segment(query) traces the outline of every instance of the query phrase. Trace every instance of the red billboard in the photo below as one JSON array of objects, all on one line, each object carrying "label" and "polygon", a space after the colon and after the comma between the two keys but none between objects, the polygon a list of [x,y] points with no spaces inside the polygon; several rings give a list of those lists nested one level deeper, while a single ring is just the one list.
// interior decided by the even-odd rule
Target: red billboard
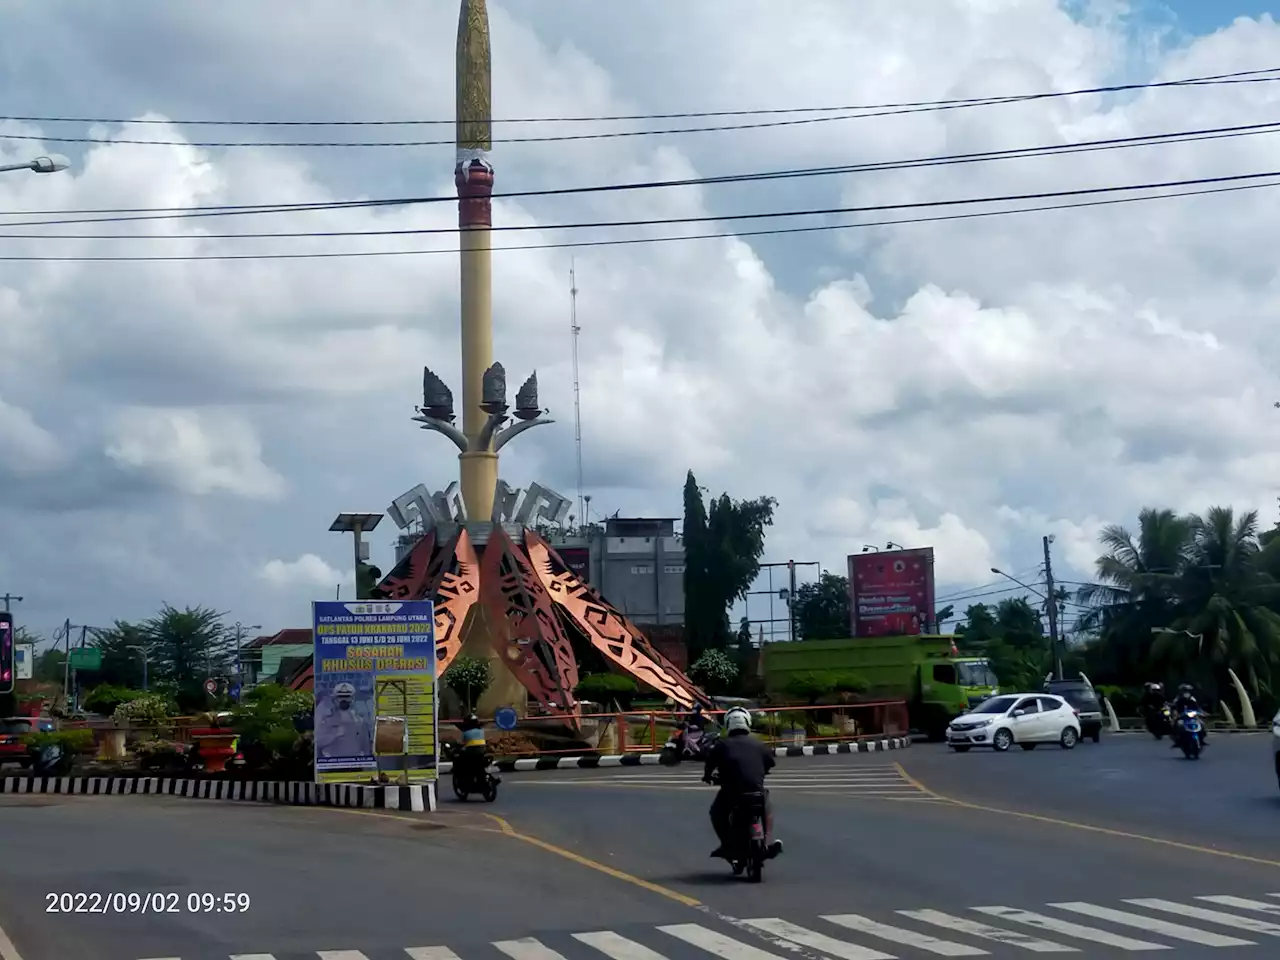
[{"label": "red billboard", "polygon": [[590,583],[590,558],[589,547],[562,547],[556,551],[568,567],[585,583]]},{"label": "red billboard", "polygon": [[852,555],[848,557],[848,574],[853,637],[910,635],[924,633],[934,629],[934,564],[933,549],[929,547]]}]

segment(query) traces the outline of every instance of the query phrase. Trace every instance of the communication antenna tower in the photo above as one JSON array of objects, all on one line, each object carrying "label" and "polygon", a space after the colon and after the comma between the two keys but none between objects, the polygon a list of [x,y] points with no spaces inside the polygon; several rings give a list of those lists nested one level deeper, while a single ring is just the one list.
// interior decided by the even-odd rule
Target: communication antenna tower
[{"label": "communication antenna tower", "polygon": [[576,283],[576,261],[571,257],[570,282],[571,310],[572,366],[574,402],[578,514],[580,524],[585,523],[582,448],[582,439],[578,348],[578,340],[581,329],[577,322],[576,306],[578,290]]}]

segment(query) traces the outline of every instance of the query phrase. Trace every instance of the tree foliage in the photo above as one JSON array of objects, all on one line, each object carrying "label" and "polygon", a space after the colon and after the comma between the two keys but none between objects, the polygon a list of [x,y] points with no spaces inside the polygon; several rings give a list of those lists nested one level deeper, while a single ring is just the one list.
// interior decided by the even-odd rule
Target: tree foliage
[{"label": "tree foliage", "polygon": [[797,639],[804,640],[837,639],[849,637],[851,630],[851,618],[848,577],[823,572],[818,581],[798,586],[793,601],[793,607]]},{"label": "tree foliage", "polygon": [[1227,670],[1235,671],[1252,695],[1272,701],[1280,658],[1280,540],[1273,530],[1260,534],[1257,511],[1238,514],[1230,507],[1212,507],[1202,516],[1180,516],[1167,509],[1145,508],[1139,515],[1136,533],[1116,524],[1103,529],[1099,538],[1103,551],[1096,563],[1095,582],[1080,588],[1074,601],[1085,609],[1079,625],[1090,637],[1084,652],[1089,674],[1104,682],[1130,687],[1148,680],[1193,682],[1212,700],[1231,687]]},{"label": "tree foliage", "polygon": [[689,676],[713,696],[727,693],[732,687],[740,672],[739,665],[725,651],[710,649],[703,652],[697,660],[690,666]]},{"label": "tree foliage", "polygon": [[745,597],[759,572],[766,530],[772,523],[776,501],[771,497],[734,501],[725,493],[704,503],[703,492],[690,470],[684,487],[685,611],[686,636],[691,658],[696,659],[706,650],[727,650],[733,637],[728,612],[733,603]]},{"label": "tree foliage", "polygon": [[1045,677],[1054,667],[1054,658],[1049,638],[1043,629],[1039,610],[1023,598],[1005,598],[996,605],[974,604],[965,609],[965,624],[956,628],[957,645],[963,654],[986,656],[1002,687],[1020,690],[1032,690],[1041,688]]},{"label": "tree foliage", "polygon": [[461,699],[466,713],[472,711],[479,699],[492,683],[492,671],[489,659],[460,655],[453,659],[443,677],[444,683]]}]

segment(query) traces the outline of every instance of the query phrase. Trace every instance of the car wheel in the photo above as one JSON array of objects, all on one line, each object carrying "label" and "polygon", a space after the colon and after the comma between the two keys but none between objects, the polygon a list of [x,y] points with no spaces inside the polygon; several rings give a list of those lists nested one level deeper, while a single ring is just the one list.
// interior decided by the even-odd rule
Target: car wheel
[{"label": "car wheel", "polygon": [[1023,750],[1028,751],[1034,750],[1037,745],[1036,743],[1023,743],[1019,744]]},{"label": "car wheel", "polygon": [[1060,738],[1060,744],[1063,749],[1069,750],[1074,748],[1077,744],[1079,740],[1078,732],[1072,727],[1067,727],[1063,729]]},{"label": "car wheel", "polygon": [[952,745],[952,750],[957,753],[967,753],[970,749],[970,745]]},{"label": "car wheel", "polygon": [[1092,742],[1096,744],[1100,743],[1101,737],[1101,730],[1092,733],[1091,738]]},{"label": "car wheel", "polygon": [[993,749],[1000,753],[1009,750],[1014,742],[1013,734],[1007,729],[1000,729],[994,735],[992,741]]}]

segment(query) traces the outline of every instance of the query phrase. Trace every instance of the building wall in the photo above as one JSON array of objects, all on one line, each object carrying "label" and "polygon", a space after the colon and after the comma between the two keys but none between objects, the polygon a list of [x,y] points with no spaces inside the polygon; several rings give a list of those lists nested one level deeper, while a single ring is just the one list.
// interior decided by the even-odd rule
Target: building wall
[{"label": "building wall", "polygon": [[267,682],[278,672],[281,660],[285,657],[302,657],[311,656],[315,650],[313,644],[276,644],[262,647],[262,667],[258,677],[258,682]]},{"label": "building wall", "polygon": [[589,552],[589,582],[622,612],[638,625],[680,626],[684,621],[684,574],[685,556],[682,541],[674,534],[674,520],[610,519],[603,527],[595,526],[574,536],[555,537],[551,544],[557,548],[587,548]]}]

